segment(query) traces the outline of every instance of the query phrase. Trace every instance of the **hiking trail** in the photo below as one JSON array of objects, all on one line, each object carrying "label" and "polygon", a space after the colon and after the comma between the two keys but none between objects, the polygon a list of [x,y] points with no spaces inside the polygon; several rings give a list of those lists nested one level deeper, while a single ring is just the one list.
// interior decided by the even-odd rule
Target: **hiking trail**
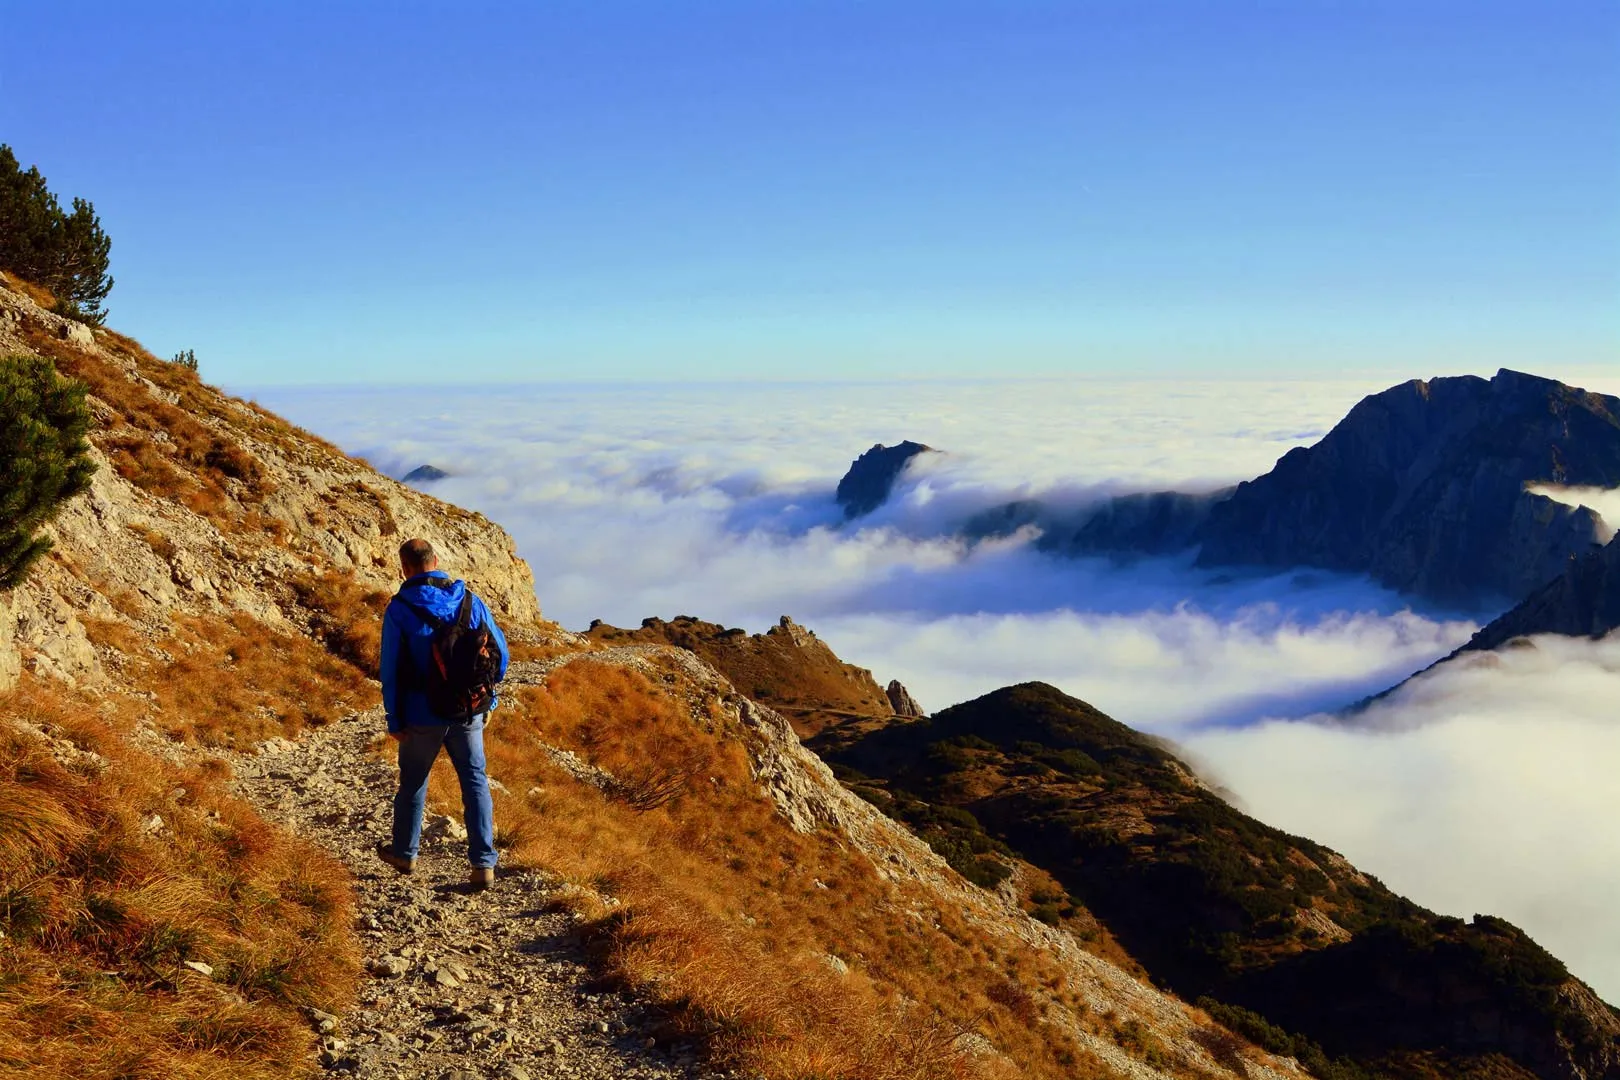
[{"label": "hiking trail", "polygon": [[[468,890],[464,830],[459,819],[428,811],[416,872],[401,876],[378,860],[373,847],[389,837],[396,772],[391,760],[367,749],[386,726],[378,709],[306,733],[300,740],[271,739],[251,754],[232,755],[235,791],[270,819],[318,843],[347,866],[355,879],[357,928],[366,970],[353,1012],[342,1017],[311,1011],[311,1023],[321,1034],[320,1063],[332,1074],[379,1080],[719,1080],[743,1076],[703,1066],[696,1046],[655,1039],[659,1015],[633,999],[593,984],[573,914],[550,907],[548,899],[563,883],[542,871],[501,866],[493,889],[478,894]],[[510,682],[539,682],[555,662],[515,665]]]}]

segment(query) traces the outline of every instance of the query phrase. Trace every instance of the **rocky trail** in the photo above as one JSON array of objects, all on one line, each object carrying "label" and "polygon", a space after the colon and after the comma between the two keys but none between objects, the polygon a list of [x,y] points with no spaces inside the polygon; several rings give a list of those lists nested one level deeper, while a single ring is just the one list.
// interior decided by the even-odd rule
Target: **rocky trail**
[{"label": "rocky trail", "polygon": [[[701,1066],[695,1047],[654,1039],[659,1016],[630,999],[592,985],[574,916],[547,903],[562,883],[541,872],[501,867],[493,889],[475,894],[466,887],[467,866],[461,821],[429,812],[416,872],[403,877],[379,862],[373,847],[389,835],[395,774],[392,764],[366,747],[385,727],[380,713],[372,711],[309,733],[296,743],[277,738],[233,760],[236,791],[270,818],[319,843],[350,868],[357,884],[357,918],[367,974],[354,1011],[343,1018],[314,1012],[310,1022],[321,1034],[321,1064],[333,1074],[392,1080],[536,1080],[547,1078],[670,1080],[718,1080],[735,1075]],[[544,677],[538,669],[522,673],[521,682]]]}]

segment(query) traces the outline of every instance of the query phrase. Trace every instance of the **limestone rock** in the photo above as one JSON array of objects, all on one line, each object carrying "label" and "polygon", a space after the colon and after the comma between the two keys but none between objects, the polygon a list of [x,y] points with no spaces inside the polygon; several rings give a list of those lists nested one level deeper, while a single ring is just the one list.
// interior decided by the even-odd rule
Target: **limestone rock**
[{"label": "limestone rock", "polygon": [[70,319],[65,321],[60,328],[60,334],[62,338],[78,345],[93,346],[95,342],[92,328],[89,325]]},{"label": "limestone rock", "polygon": [[907,689],[899,680],[891,680],[886,689],[886,696],[895,714],[904,717],[918,717],[927,715]]}]

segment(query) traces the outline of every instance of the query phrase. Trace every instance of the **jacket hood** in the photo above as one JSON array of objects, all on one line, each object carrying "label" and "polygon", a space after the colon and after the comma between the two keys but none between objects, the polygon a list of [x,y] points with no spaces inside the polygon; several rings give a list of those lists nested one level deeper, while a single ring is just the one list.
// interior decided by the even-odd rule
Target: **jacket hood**
[{"label": "jacket hood", "polygon": [[403,600],[422,608],[443,619],[453,618],[457,613],[466,589],[465,582],[458,580],[451,582],[449,588],[427,583],[427,579],[435,579],[441,583],[450,581],[449,576],[442,571],[433,571],[411,579],[402,585],[398,594]]}]

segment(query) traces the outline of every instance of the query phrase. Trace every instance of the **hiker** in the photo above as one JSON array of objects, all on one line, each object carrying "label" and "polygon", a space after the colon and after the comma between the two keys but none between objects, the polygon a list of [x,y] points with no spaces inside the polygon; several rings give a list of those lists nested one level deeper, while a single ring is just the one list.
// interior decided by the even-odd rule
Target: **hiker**
[{"label": "hiker", "polygon": [[484,602],[461,582],[440,571],[436,554],[427,540],[411,539],[399,549],[403,584],[384,612],[381,638],[380,672],[388,735],[398,743],[399,787],[394,799],[392,841],[376,847],[383,861],[405,875],[414,872],[429,775],[442,744],[459,778],[468,840],[469,885],[479,891],[492,885],[497,857],[493,842],[492,802],[485,767],[483,729],[496,702],[495,685],[504,677],[509,659],[507,643]]}]

